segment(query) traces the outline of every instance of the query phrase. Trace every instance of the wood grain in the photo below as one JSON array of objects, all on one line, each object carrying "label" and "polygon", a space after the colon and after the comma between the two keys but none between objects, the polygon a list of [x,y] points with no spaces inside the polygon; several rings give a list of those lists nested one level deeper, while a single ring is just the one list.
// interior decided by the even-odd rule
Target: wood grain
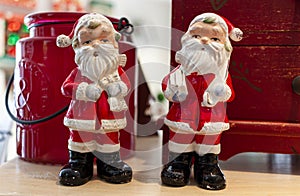
[{"label": "wood grain", "polygon": [[58,184],[58,173],[61,169],[61,165],[47,165],[30,163],[17,158],[0,167],[0,195],[20,195],[24,196],[31,195],[127,195],[149,195],[153,196],[160,195],[172,196],[177,195],[257,195],[265,196],[284,195],[297,195],[300,190],[299,181],[300,183],[300,171],[298,166],[300,162],[299,156],[283,155],[274,155],[258,153],[246,153],[235,156],[225,162],[221,161],[220,164],[226,176],[227,182],[227,189],[220,191],[209,191],[198,188],[191,176],[189,185],[179,188],[174,188],[161,185],[160,178],[161,164],[159,164],[161,158],[160,149],[161,136],[154,136],[150,137],[139,137],[137,140],[137,151],[147,151],[148,155],[143,156],[137,153],[134,157],[126,160],[133,168],[134,172],[132,182],[125,184],[109,184],[99,180],[96,176],[87,184],[77,187],[66,187]]}]

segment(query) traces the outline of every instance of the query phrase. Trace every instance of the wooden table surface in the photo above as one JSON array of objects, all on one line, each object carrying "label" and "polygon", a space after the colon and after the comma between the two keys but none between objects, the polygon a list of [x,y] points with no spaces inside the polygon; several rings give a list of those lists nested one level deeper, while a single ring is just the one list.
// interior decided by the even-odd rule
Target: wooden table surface
[{"label": "wooden table surface", "polygon": [[[233,196],[238,195],[299,195],[300,191],[300,159],[298,156],[280,155],[273,155],[254,153],[248,153],[238,155],[224,162],[220,162],[227,179],[227,189],[219,191],[209,191],[198,188],[195,184],[192,177],[189,185],[179,188],[168,187],[161,185],[160,178],[161,164],[159,163],[160,159],[160,148],[156,148],[148,153],[141,150],[136,152],[137,155],[125,161],[132,166],[134,171],[133,180],[127,184],[111,184],[101,181],[95,176],[91,181],[84,185],[77,187],[66,187],[58,184],[58,174],[61,168],[61,165],[51,165],[37,164],[24,161],[18,158],[11,160],[5,164],[0,166],[0,196],[5,195],[88,195],[173,195],[225,195]],[[148,141],[153,144],[152,140],[145,138],[141,143]]]}]

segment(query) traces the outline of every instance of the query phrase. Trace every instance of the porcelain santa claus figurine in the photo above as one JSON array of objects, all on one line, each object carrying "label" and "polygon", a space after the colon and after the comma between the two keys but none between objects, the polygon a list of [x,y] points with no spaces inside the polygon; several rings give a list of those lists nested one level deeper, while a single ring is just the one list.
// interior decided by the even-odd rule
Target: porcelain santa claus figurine
[{"label": "porcelain santa claus figurine", "polygon": [[176,68],[163,79],[162,87],[165,97],[171,102],[173,102],[165,119],[165,123],[169,128],[169,162],[164,167],[161,173],[161,179],[163,184],[171,186],[184,186],[189,182],[192,160],[194,157],[194,177],[197,184],[202,188],[212,190],[218,190],[226,188],[225,178],[218,164],[218,155],[220,152],[220,140],[222,132],[229,129],[229,125],[226,113],[226,102],[233,101],[234,95],[230,74],[228,72],[229,61],[232,50],[232,48],[229,38],[235,41],[240,41],[242,38],[242,31],[234,27],[228,20],[214,13],[205,13],[195,17],[191,22],[187,31],[181,39],[182,49],[175,54],[176,61],[180,64]]},{"label": "porcelain santa claus figurine", "polygon": [[64,47],[72,46],[75,52],[75,61],[78,66],[70,74],[64,82],[61,89],[64,96],[68,97],[72,100],[64,120],[64,125],[68,127],[70,131],[70,137],[68,142],[69,154],[69,163],[60,170],[59,177],[61,185],[74,186],[81,185],[89,181],[93,176],[93,167],[94,159],[96,159],[97,169],[97,174],[99,178],[112,183],[126,183],[132,180],[132,169],[125,163],[121,160],[120,155],[119,130],[125,128],[126,124],[125,112],[127,108],[124,98],[127,94],[130,87],[129,79],[122,68],[126,62],[126,56],[118,53],[118,41],[121,35],[114,28],[110,20],[102,15],[96,13],[92,13],[81,16],[76,23],[70,35],[61,35],[57,37],[57,46]]}]

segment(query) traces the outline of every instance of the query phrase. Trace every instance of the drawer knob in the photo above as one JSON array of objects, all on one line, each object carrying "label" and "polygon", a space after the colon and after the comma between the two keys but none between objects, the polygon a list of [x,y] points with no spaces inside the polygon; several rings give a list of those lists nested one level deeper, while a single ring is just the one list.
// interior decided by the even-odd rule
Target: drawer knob
[{"label": "drawer knob", "polygon": [[298,94],[299,96],[300,94],[300,76],[298,76],[294,78],[292,82],[292,86],[294,93]]}]

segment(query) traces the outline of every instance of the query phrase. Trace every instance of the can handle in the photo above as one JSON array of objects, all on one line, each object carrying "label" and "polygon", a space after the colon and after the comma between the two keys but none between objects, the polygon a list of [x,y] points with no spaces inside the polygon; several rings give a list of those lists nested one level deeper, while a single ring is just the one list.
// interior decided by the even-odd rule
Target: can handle
[{"label": "can handle", "polygon": [[18,123],[27,125],[31,125],[40,123],[45,122],[52,119],[57,116],[61,114],[67,110],[69,106],[70,105],[68,105],[54,113],[50,115],[43,118],[42,118],[35,120],[21,120],[14,116],[14,115],[10,110],[9,106],[8,101],[10,90],[11,87],[14,79],[14,73],[13,73],[9,80],[6,90],[5,97],[5,106],[8,113],[12,120],[13,120]]}]

